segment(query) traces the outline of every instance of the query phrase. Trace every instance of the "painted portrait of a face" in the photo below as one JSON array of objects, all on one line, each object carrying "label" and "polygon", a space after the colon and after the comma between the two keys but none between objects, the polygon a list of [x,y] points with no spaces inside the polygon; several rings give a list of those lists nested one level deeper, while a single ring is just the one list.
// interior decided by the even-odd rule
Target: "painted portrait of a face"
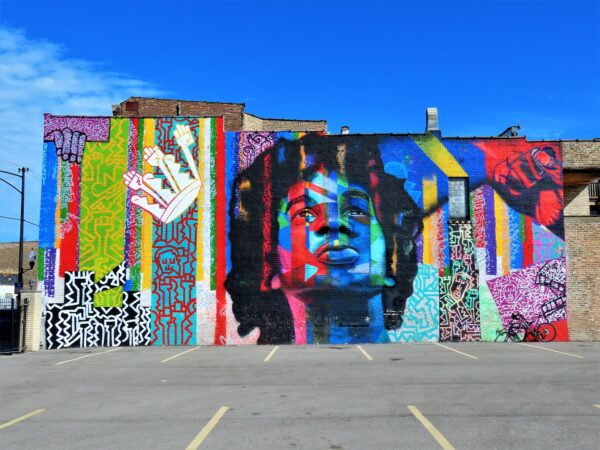
[{"label": "painted portrait of a face", "polygon": [[282,199],[278,217],[279,228],[278,247],[281,286],[284,292],[293,292],[300,300],[310,303],[333,301],[342,296],[346,296],[345,301],[368,298],[380,293],[385,279],[385,240],[374,210],[373,202],[366,188],[349,182],[346,176],[337,172],[329,172],[325,169],[319,169],[306,181],[299,181],[289,188],[287,198]]},{"label": "painted portrait of a face", "polygon": [[311,342],[320,333],[320,342],[385,342],[386,329],[396,329],[400,325],[405,302],[412,292],[412,284],[416,271],[415,240],[421,229],[421,216],[417,206],[404,189],[404,181],[384,172],[376,143],[366,138],[352,140],[339,136],[322,136],[310,135],[297,141],[281,141],[258,157],[251,166],[237,177],[235,190],[239,193],[230,206],[232,265],[227,282],[241,336],[257,326],[262,330],[259,342]]}]

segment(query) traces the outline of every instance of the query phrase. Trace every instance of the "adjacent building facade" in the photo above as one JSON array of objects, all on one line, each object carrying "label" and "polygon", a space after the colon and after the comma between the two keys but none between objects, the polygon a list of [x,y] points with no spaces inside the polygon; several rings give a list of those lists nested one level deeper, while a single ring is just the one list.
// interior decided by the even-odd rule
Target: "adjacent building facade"
[{"label": "adjacent building facade", "polygon": [[596,218],[569,216],[571,201],[599,175],[600,142],[530,141],[522,137],[444,138],[431,119],[424,134],[327,135],[326,122],[261,119],[245,113],[243,105],[132,98],[114,108],[115,117],[45,116],[44,161],[39,250],[39,277],[46,306],[46,339],[48,348],[109,345],[281,344],[437,341],[492,341],[513,322],[515,314],[551,329],[555,340],[598,339],[598,282],[586,265],[600,231]]}]

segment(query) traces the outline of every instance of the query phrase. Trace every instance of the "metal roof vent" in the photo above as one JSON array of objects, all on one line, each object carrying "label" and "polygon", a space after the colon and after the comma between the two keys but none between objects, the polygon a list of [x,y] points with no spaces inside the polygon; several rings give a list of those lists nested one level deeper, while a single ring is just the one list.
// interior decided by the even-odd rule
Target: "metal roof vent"
[{"label": "metal roof vent", "polygon": [[504,130],[498,137],[508,138],[513,137],[518,137],[518,130],[520,130],[520,125],[516,124],[518,125],[511,126]]},{"label": "metal roof vent", "polygon": [[437,107],[427,107],[426,110],[426,132],[439,132],[438,112]]}]

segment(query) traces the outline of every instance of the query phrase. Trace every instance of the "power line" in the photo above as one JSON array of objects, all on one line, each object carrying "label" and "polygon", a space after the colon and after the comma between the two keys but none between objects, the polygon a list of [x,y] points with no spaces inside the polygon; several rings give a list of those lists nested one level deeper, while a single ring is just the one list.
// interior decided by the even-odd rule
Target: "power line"
[{"label": "power line", "polygon": [[[19,218],[15,218],[6,216],[0,216],[0,219],[4,219],[20,221],[20,219]],[[39,227],[39,225],[24,219],[23,221],[34,226]]]},{"label": "power line", "polygon": [[[2,163],[11,165],[15,167],[20,167],[23,165],[21,164],[17,164],[8,160],[1,158],[0,157],[0,162]],[[41,176],[36,170],[30,169],[29,172],[31,175],[32,173],[34,177],[40,179],[41,181]]]}]

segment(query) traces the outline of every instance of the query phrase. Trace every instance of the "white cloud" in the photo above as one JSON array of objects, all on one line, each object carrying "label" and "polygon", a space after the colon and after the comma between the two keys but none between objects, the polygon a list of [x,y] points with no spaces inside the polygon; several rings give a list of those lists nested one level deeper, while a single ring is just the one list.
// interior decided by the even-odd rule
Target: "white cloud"
[{"label": "white cloud", "polygon": [[[43,137],[43,114],[100,115],[108,116],[112,114],[111,105],[118,103],[131,96],[156,96],[165,94],[149,83],[120,73],[110,72],[93,62],[69,58],[62,46],[50,42],[29,39],[24,31],[0,26],[0,169],[16,172],[18,167],[25,166],[31,169],[26,178],[26,219],[38,224],[41,182]],[[20,210],[19,195],[4,183],[0,183],[1,216],[18,217]],[[18,241],[18,222],[0,219],[0,241]],[[26,240],[37,240],[38,228],[25,224],[25,236]],[[0,173],[3,178],[15,184],[21,182],[18,178]]]}]

